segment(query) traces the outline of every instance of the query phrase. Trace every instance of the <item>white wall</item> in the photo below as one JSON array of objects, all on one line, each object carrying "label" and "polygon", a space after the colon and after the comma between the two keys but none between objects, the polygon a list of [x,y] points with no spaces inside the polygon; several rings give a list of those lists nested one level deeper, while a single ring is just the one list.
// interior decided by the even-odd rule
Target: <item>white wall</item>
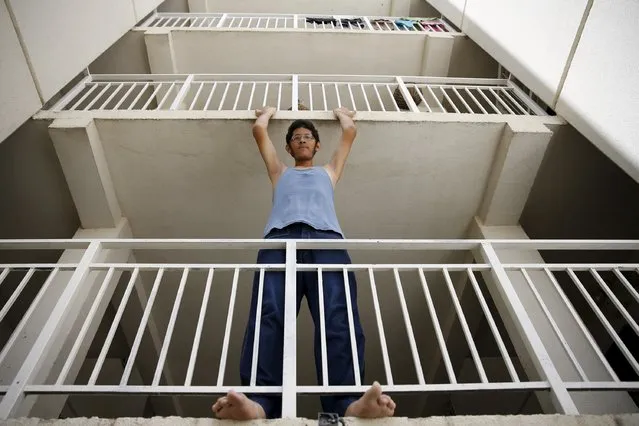
[{"label": "white wall", "polygon": [[410,0],[324,0],[320,1],[314,0],[276,1],[252,0],[189,0],[190,12],[251,13],[296,13],[341,14],[390,15],[392,3],[406,3],[407,7]]},{"label": "white wall", "polygon": [[635,180],[639,182],[639,146],[635,138],[639,125],[639,53],[639,4],[632,0],[428,0],[457,25],[481,47],[494,57],[543,100],[564,117]]},{"label": "white wall", "polygon": [[116,41],[140,19],[161,1],[159,0],[52,0],[44,2],[37,0],[8,0],[8,5],[12,8],[18,29],[28,56],[33,66],[34,77],[41,92],[41,96],[45,101],[49,99],[66,84]]},{"label": "white wall", "polygon": [[556,108],[557,112],[565,117],[598,147],[602,151],[637,181],[639,181],[639,142],[637,138],[639,127],[639,26],[639,3],[635,0],[598,0],[594,2],[585,26]]},{"label": "white wall", "polygon": [[40,108],[41,104],[25,58],[8,12],[4,2],[0,2],[0,91],[2,98],[0,105],[0,141],[4,140],[22,124],[26,119]]}]

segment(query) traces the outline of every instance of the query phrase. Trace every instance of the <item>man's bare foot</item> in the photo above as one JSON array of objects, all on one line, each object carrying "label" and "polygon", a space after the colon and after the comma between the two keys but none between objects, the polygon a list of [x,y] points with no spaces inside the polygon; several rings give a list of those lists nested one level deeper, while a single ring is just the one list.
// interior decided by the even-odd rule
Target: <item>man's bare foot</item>
[{"label": "man's bare foot", "polygon": [[231,390],[227,395],[218,399],[212,407],[212,409],[216,416],[221,419],[242,420],[246,420],[263,419],[267,417],[261,405],[251,400],[243,394],[235,392]]},{"label": "man's bare foot", "polygon": [[371,388],[358,400],[352,403],[347,409],[345,413],[345,417],[374,418],[389,417],[393,416],[396,405],[394,401],[389,396],[382,393],[381,385],[377,382],[374,382]]}]

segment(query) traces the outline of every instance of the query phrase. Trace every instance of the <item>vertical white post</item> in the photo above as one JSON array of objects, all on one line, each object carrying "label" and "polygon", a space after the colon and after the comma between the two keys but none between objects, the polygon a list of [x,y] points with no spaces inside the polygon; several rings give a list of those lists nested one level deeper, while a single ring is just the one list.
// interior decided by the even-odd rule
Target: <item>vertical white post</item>
[{"label": "vertical white post", "polygon": [[298,28],[298,25],[299,15],[295,14],[293,16],[293,28],[296,29]]},{"label": "vertical white post", "polygon": [[191,85],[194,78],[194,74],[190,74],[185,81],[182,86],[171,105],[169,110],[176,110],[180,106],[189,90]]},{"label": "vertical white post", "polygon": [[296,318],[297,314],[296,289],[296,280],[297,268],[296,261],[297,253],[295,241],[286,241],[285,293],[283,355],[282,399],[282,418],[296,418],[296,377]]},{"label": "vertical white post", "polygon": [[226,20],[228,15],[225,12],[220,19],[216,26],[216,28],[221,28]]},{"label": "vertical white post", "polygon": [[414,101],[403,80],[401,77],[397,76],[396,81],[403,97],[405,98],[407,106],[408,106],[411,112],[421,112],[417,106]]},{"label": "vertical white post", "polygon": [[553,404],[558,413],[572,415],[577,415],[579,412],[562,379],[555,367],[544,345],[527,313],[526,308],[519,298],[511,282],[494,249],[490,243],[482,242],[479,248],[483,260],[491,266],[491,273],[497,288],[490,288],[498,307],[502,305],[507,311],[517,330],[541,378],[548,381],[551,387],[550,393]]},{"label": "vertical white post", "polygon": [[90,272],[90,266],[101,252],[101,244],[98,240],[89,245],[54,308],[49,319],[46,323],[0,404],[0,419],[7,419],[15,416],[25,396],[24,391],[25,387],[31,383],[45,358],[57,355],[49,353],[52,343],[58,338],[61,331],[61,327],[67,317],[69,305],[73,304],[77,294]]},{"label": "vertical white post", "polygon": [[299,95],[299,79],[298,75],[292,75],[292,111],[298,111]]},{"label": "vertical white post", "polygon": [[371,23],[369,18],[367,17],[363,17],[363,19],[365,23],[368,30],[373,31],[374,29]]}]

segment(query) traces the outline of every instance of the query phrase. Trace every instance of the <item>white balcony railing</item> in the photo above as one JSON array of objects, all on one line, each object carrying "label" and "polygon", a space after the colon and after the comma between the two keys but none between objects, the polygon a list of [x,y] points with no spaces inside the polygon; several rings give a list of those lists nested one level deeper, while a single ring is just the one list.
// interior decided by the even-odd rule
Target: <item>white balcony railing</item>
[{"label": "white balcony railing", "polygon": [[441,18],[411,18],[364,16],[341,16],[289,14],[265,14],[255,13],[251,14],[233,13],[157,13],[135,28],[139,30],[145,30],[151,28],[184,29],[210,29],[214,28],[229,29],[281,29],[330,30],[357,31],[372,31],[414,33],[457,33]]},{"label": "white balcony railing", "polygon": [[[639,272],[638,263],[502,263],[502,250],[561,250],[638,251],[639,241],[371,240],[0,240],[0,250],[75,249],[84,253],[78,262],[51,264],[25,263],[1,264],[0,283],[11,277],[18,284],[2,308],[0,321],[37,273],[48,276],[0,354],[0,365],[23,332],[57,274],[67,273],[66,283],[32,347],[13,379],[0,389],[5,396],[0,403],[0,418],[14,417],[26,395],[66,394],[217,395],[233,389],[254,394],[282,394],[284,416],[296,417],[296,397],[301,394],[325,394],[363,392],[368,386],[357,379],[352,386],[329,385],[326,372],[318,385],[298,383],[297,368],[310,368],[307,362],[298,362],[296,344],[299,326],[296,322],[296,271],[317,272],[320,295],[322,291],[322,273],[331,270],[356,272],[361,295],[367,287],[372,297],[370,306],[359,300],[360,313],[374,316],[365,332],[378,347],[367,346],[368,351],[379,350],[385,378],[381,380],[385,392],[417,394],[471,392],[488,394],[503,391],[540,391],[551,395],[555,412],[573,414],[579,412],[570,392],[639,390],[639,381],[624,379],[605,354],[610,347],[617,347],[634,372],[639,373],[637,358],[618,331],[626,326],[639,335],[636,317],[639,295],[636,289]],[[285,305],[283,382],[282,386],[255,386],[255,355],[250,386],[237,386],[229,382],[228,369],[238,369],[237,361],[228,357],[232,330],[245,325],[232,323],[237,309],[243,309],[235,299],[257,270],[262,278],[267,271],[285,271]],[[248,262],[113,263],[100,257],[121,250],[190,254],[213,250],[240,251],[262,248],[286,250],[284,264],[257,264]],[[121,377],[102,377],[101,369],[132,298],[139,297],[138,285],[150,291],[148,297],[140,300],[142,312]],[[148,330],[152,313],[167,326],[157,336],[157,361],[143,384],[131,384],[131,372],[136,364],[142,338]],[[297,250],[346,248],[352,253],[379,254],[379,262],[342,265],[297,264]],[[503,362],[504,375],[497,380],[485,369],[476,331],[470,329],[483,318],[487,321],[492,339]],[[581,351],[592,351],[607,374],[595,374],[581,360],[561,322],[566,316],[579,325],[570,333],[583,335],[588,343]],[[227,297],[219,323],[223,336],[219,344],[202,344],[203,323],[216,310],[208,305]],[[90,343],[101,350],[90,375],[84,382],[72,374]],[[548,354],[548,329],[558,338],[573,370],[561,369]],[[82,293],[92,291],[95,296],[86,298],[87,309],[76,334],[69,335],[69,318]],[[91,332],[102,319],[95,313],[111,302],[116,310],[102,341],[93,340]],[[413,382],[394,382],[394,372],[407,366],[396,361],[397,347],[412,361]],[[441,253],[473,254],[463,263],[414,262]],[[473,380],[460,380],[457,361],[450,360],[467,353],[476,373]],[[51,378],[37,373],[45,361],[57,358],[64,360],[61,370]],[[465,346],[450,348],[451,317],[460,325]],[[543,331],[536,327],[530,312],[534,304],[541,308],[550,327]],[[184,372],[183,376],[165,380],[170,350],[184,350],[183,356],[171,358],[171,370]],[[436,381],[429,367],[439,358],[446,371],[445,381]],[[73,343],[67,353],[54,353],[52,348],[69,337]],[[219,362],[211,366],[213,357],[199,356],[202,347],[220,353]],[[201,378],[193,375],[202,362],[216,372]],[[462,296],[471,295],[478,307],[472,314]],[[173,289],[170,296],[165,295],[160,312],[154,305],[167,288]],[[326,336],[321,334],[322,365],[326,366]],[[399,303],[389,309],[390,297],[378,297],[382,290],[386,296],[395,293]],[[521,291],[527,287],[535,297],[524,302]],[[254,354],[259,352],[259,326],[255,329]],[[352,307],[348,302],[351,338],[354,342]],[[320,330],[325,330],[323,306],[320,302]],[[218,289],[230,286],[230,296],[222,296]],[[405,335],[406,345],[397,345],[397,335]],[[551,283],[552,293],[542,290],[542,282]],[[188,291],[191,303],[187,309],[182,301]],[[393,334],[384,334],[394,319]],[[584,298],[580,305],[573,296],[578,293]],[[423,340],[427,329],[431,330],[430,339]],[[148,285],[138,284],[144,274]],[[382,256],[393,256],[394,261],[384,261]],[[408,261],[397,263],[398,254]],[[313,331],[300,329],[302,336]],[[606,332],[593,333],[598,326]],[[557,302],[562,311],[557,315]]]},{"label": "white balcony railing", "polygon": [[158,75],[90,75],[80,82],[47,111],[54,113],[69,112],[84,112],[96,115],[103,111],[249,111],[267,105],[275,106],[279,110],[331,111],[342,106],[358,111],[378,112],[449,113],[476,115],[547,115],[521,89],[505,79],[478,79],[435,77],[357,76],[321,75],[218,75],[214,74]]}]

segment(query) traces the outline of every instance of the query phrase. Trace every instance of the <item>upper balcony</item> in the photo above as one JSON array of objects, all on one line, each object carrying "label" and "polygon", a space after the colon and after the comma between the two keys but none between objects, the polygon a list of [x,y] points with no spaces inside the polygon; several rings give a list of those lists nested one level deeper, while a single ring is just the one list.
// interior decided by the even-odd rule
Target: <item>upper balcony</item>
[{"label": "upper balcony", "polygon": [[[143,33],[151,72],[158,74],[171,73],[238,73],[257,72],[269,74],[295,73],[304,74],[363,74],[448,76],[452,62],[460,62],[469,57],[478,57],[479,48],[469,43],[466,38],[440,18],[402,18],[397,16],[349,15],[317,15],[306,12],[304,14],[250,13],[161,13],[153,15],[133,30]],[[458,76],[475,76],[473,68],[478,64],[469,64],[463,69],[456,71]],[[495,63],[492,76],[498,75]]]}]

